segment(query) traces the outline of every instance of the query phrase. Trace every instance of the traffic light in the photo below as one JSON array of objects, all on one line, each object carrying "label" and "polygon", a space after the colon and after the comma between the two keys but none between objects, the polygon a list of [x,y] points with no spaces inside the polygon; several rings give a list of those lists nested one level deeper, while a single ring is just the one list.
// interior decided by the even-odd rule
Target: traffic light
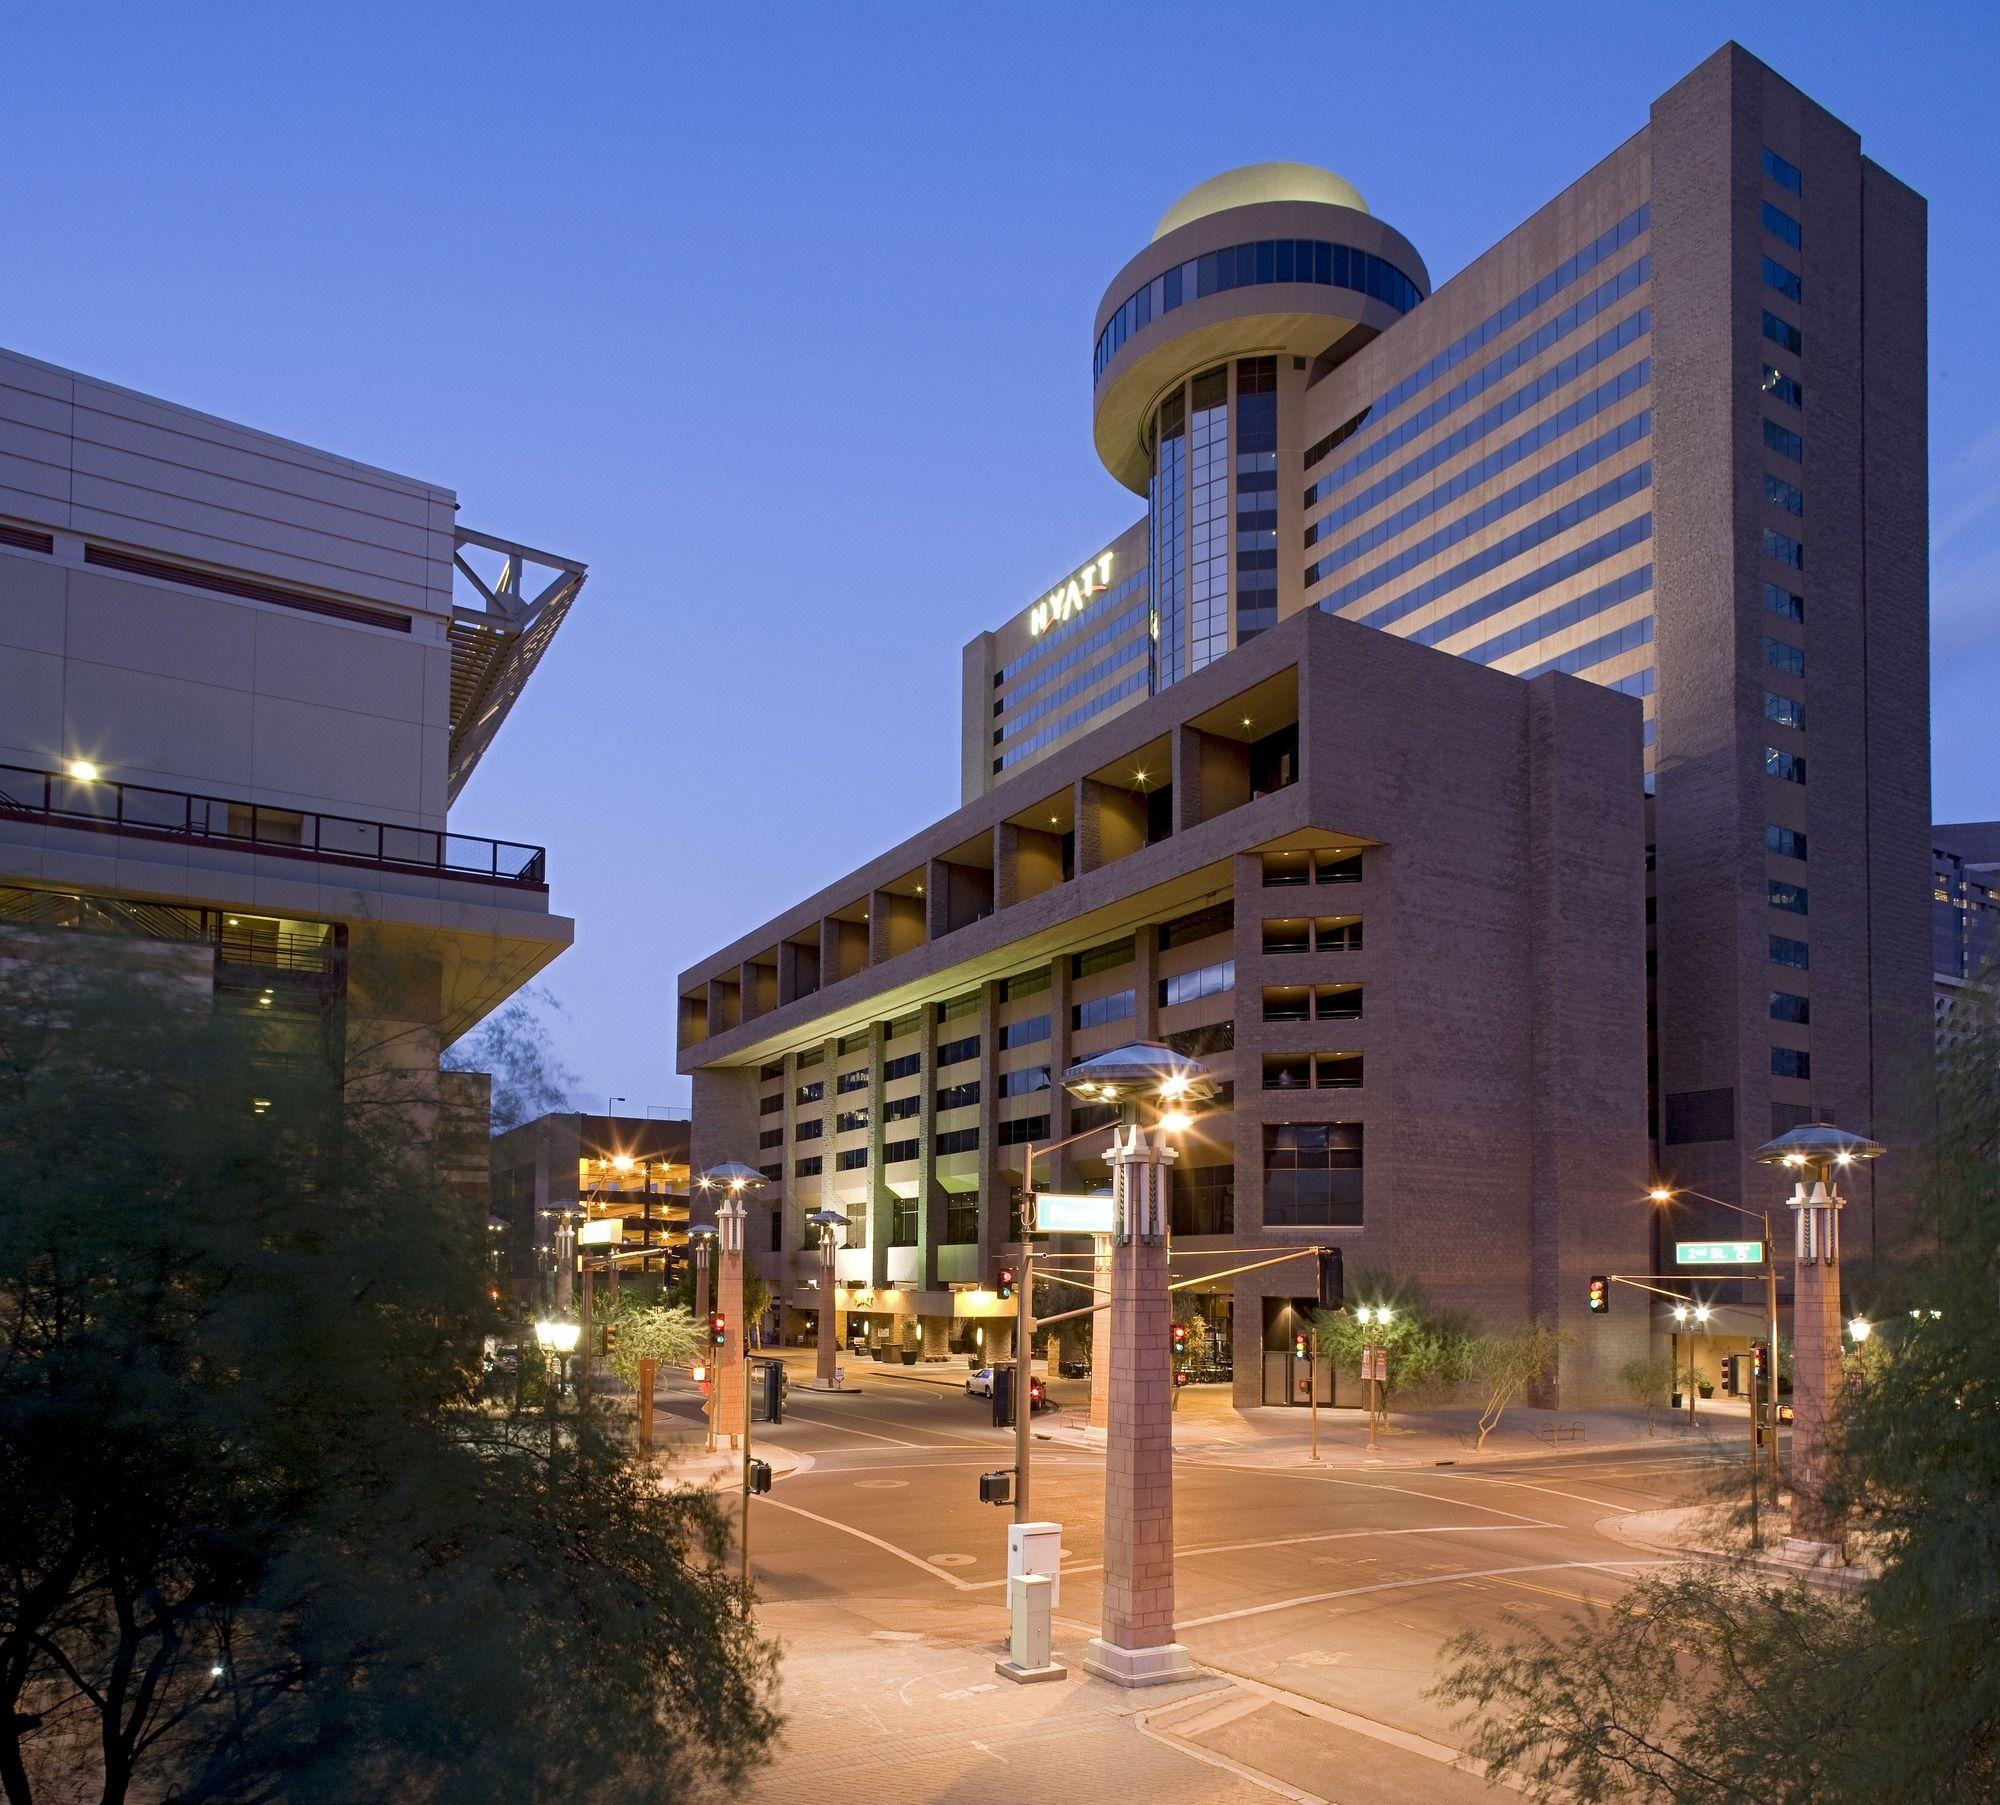
[{"label": "traffic light", "polygon": [[979,1478],[979,1494],[981,1502],[1004,1506],[1013,1503],[1014,1472],[1011,1468],[981,1474]]},{"label": "traffic light", "polygon": [[603,1352],[608,1358],[613,1352],[617,1342],[618,1329],[615,1323],[606,1323],[603,1329]]},{"label": "traffic light", "polygon": [[999,1298],[1004,1301],[1012,1299],[1015,1292],[1016,1273],[1013,1267],[1001,1267],[998,1271],[995,1289]]},{"label": "traffic light", "polygon": [[723,1312],[715,1311],[709,1315],[709,1335],[711,1344],[718,1348],[724,1346],[726,1339],[726,1320]]},{"label": "traffic light", "polygon": [[1765,1371],[1766,1343],[1754,1340],[1751,1345],[1752,1369],[1754,1378],[1761,1384]]},{"label": "traffic light", "polygon": [[1172,1351],[1177,1355],[1185,1353],[1189,1339],[1187,1325],[1177,1322],[1171,1326]]},{"label": "traffic light", "polygon": [[1294,1334],[1293,1358],[1298,1361],[1306,1361],[1309,1357],[1309,1337],[1303,1330]]},{"label": "traffic light", "polygon": [[1343,1252],[1337,1248],[1319,1249],[1317,1255],[1317,1286],[1319,1307],[1323,1310],[1337,1311],[1343,1308],[1344,1292]]},{"label": "traffic light", "polygon": [[1603,1275],[1596,1275],[1589,1278],[1588,1309],[1593,1313],[1607,1313],[1609,1305],[1609,1278]]},{"label": "traffic light", "polygon": [[759,1459],[752,1459],[749,1464],[749,1490],[754,1494],[767,1494],[772,1488],[772,1470],[769,1462]]}]

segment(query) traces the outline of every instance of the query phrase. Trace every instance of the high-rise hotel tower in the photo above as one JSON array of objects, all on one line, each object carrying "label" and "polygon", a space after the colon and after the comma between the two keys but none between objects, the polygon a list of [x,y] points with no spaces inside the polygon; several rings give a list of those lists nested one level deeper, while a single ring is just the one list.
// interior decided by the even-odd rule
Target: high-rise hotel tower
[{"label": "high-rise hotel tower", "polygon": [[[1441,287],[1415,248],[1334,174],[1290,163],[1231,171],[1184,196],[1105,289],[1090,346],[1097,452],[1144,510],[1127,531],[1053,569],[1050,587],[964,649],[961,810],[683,974],[680,1065],[696,1077],[695,1157],[760,1159],[770,1176],[767,1260],[794,1308],[817,1308],[805,1212],[831,1201],[858,1221],[837,1307],[924,1319],[933,1342],[984,1310],[976,1287],[1009,1241],[1023,1145],[1077,1131],[1054,1076],[1077,1056],[1143,1032],[1200,1050],[1229,1086],[1177,1177],[1177,1247],[1325,1238],[1483,1314],[1574,1315],[1580,1267],[1630,1271],[1738,1218],[1684,1205],[1657,1248],[1641,1200],[1650,1180],[1761,1204],[1774,1183],[1747,1155],[1771,1135],[1819,1114],[1896,1141],[1913,1120],[1929,1015],[1925,218],[1923,200],[1862,155],[1856,134],[1733,44],[1660,97],[1638,133]],[[1232,1323],[1238,1397],[1256,1397],[1302,1281],[1280,1267],[1210,1300]],[[1849,1244],[1862,1251],[1897,1231],[1893,1163],[1859,1182]],[[1087,1148],[1033,1179],[1090,1182]],[[1604,1383],[1602,1357],[1578,1363],[1575,1396]]]}]

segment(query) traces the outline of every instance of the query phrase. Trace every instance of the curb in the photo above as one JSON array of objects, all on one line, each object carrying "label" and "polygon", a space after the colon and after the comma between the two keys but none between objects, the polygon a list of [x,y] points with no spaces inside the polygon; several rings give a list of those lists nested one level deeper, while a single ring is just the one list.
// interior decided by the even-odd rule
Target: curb
[{"label": "curb", "polygon": [[[1636,1530],[1631,1515],[1601,1519],[1594,1526],[1600,1535],[1679,1560],[1731,1567],[1745,1567],[1776,1578],[1792,1579],[1833,1591],[1853,1592],[1862,1589],[1875,1575],[1863,1566],[1828,1567],[1808,1566],[1767,1553],[1738,1553],[1668,1540]],[[1686,1507],[1673,1511],[1636,1513],[1640,1518],[1688,1518],[1701,1507]]]}]

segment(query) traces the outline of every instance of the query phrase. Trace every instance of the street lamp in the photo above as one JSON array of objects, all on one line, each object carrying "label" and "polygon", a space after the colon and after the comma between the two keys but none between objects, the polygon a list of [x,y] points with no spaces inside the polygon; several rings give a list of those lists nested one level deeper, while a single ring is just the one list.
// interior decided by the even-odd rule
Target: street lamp
[{"label": "street lamp", "polygon": [[550,1356],[556,1360],[556,1378],[547,1388],[549,1423],[549,1455],[552,1468],[556,1459],[558,1442],[557,1426],[558,1398],[566,1379],[569,1358],[574,1353],[581,1335],[581,1326],[576,1320],[565,1318],[544,1318],[536,1321],[534,1328],[537,1343],[544,1355],[545,1367]]},{"label": "street lamp", "polygon": [[1847,1327],[1849,1335],[1858,1347],[1866,1343],[1872,1335],[1872,1324],[1864,1317],[1858,1315],[1848,1320]]},{"label": "street lamp", "polygon": [[747,1404],[747,1372],[748,1326],[743,1320],[743,1294],[745,1194],[765,1184],[761,1171],[731,1160],[707,1169],[698,1181],[702,1189],[723,1195],[716,1211],[716,1240],[719,1256],[717,1309],[723,1314],[723,1340],[711,1389],[711,1434],[717,1423],[724,1425],[734,1447],[743,1406]]},{"label": "street lamp", "polygon": [[717,1230],[713,1223],[689,1224],[687,1232],[695,1278],[695,1298],[694,1313],[698,1320],[705,1322],[709,1312],[711,1259]]},{"label": "street lamp", "polygon": [[817,1322],[817,1368],[813,1389],[839,1390],[836,1367],[837,1347],[834,1316],[837,1253],[849,1221],[845,1215],[830,1207],[808,1213],[806,1221],[817,1229],[820,1271]]}]

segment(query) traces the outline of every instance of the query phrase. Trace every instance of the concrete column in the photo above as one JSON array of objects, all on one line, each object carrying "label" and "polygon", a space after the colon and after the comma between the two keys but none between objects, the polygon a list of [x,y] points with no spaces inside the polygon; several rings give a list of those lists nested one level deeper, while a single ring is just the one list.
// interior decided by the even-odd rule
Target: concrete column
[{"label": "concrete column", "polygon": [[994,899],[996,912],[1009,907],[1019,900],[1019,857],[1020,829],[1013,823],[1004,821],[995,825],[993,844],[994,878]]},{"label": "concrete column", "polygon": [[[1091,1319],[1091,1366],[1089,1427],[1104,1430],[1109,1421],[1110,1373],[1112,1358],[1112,1311],[1101,1308]],[[1110,1236],[1094,1236],[1093,1284],[1101,1295],[1109,1290],[1112,1275],[1111,1240]]]},{"label": "concrete column", "polygon": [[989,1317],[982,1319],[983,1338],[980,1345],[984,1361],[989,1364],[1004,1362],[1013,1357],[1014,1343],[1014,1318],[1008,1317]]},{"label": "concrete column", "polygon": [[1202,819],[1201,760],[1201,733],[1195,728],[1184,723],[1173,729],[1171,748],[1171,776],[1173,787],[1173,832],[1179,834],[1199,824]]},{"label": "concrete column", "polygon": [[948,1340],[951,1317],[927,1314],[920,1317],[921,1337],[921,1358],[927,1362],[945,1361],[948,1357]]},{"label": "concrete column", "polygon": [[813,1251],[819,1263],[819,1279],[816,1344],[816,1384],[825,1389],[833,1389],[836,1384],[835,1372],[840,1344],[840,1326],[834,1304],[836,1292],[834,1261],[827,1241]]},{"label": "concrete column", "polygon": [[1088,1671],[1122,1686],[1145,1686],[1191,1677],[1195,1670],[1185,1648],[1174,1640],[1172,1402],[1165,1179],[1167,1160],[1157,1138],[1126,1128],[1110,1155],[1117,1222],[1122,1236],[1112,1249],[1111,1372],[1106,1445],[1102,1625],[1081,1665]]},{"label": "concrete column", "polygon": [[[725,1439],[730,1449],[739,1447],[743,1428],[745,1328],[742,1318],[744,1261],[740,1219],[733,1247],[718,1250],[719,1269],[718,1308],[724,1315],[725,1340],[719,1351],[711,1389],[716,1415],[714,1425],[718,1445]],[[717,1238],[723,1240],[730,1231],[725,1227]]]},{"label": "concrete column", "polygon": [[1835,1406],[1842,1375],[1842,1322],[1839,1253],[1839,1213],[1843,1201],[1821,1182],[1808,1189],[1801,1181],[1790,1200],[1797,1236],[1794,1276],[1793,1328],[1794,1332],[1792,1481],[1794,1537],[1807,1541],[1836,1545],[1841,1539],[1841,1524],[1825,1507],[1822,1495],[1836,1427]]}]

